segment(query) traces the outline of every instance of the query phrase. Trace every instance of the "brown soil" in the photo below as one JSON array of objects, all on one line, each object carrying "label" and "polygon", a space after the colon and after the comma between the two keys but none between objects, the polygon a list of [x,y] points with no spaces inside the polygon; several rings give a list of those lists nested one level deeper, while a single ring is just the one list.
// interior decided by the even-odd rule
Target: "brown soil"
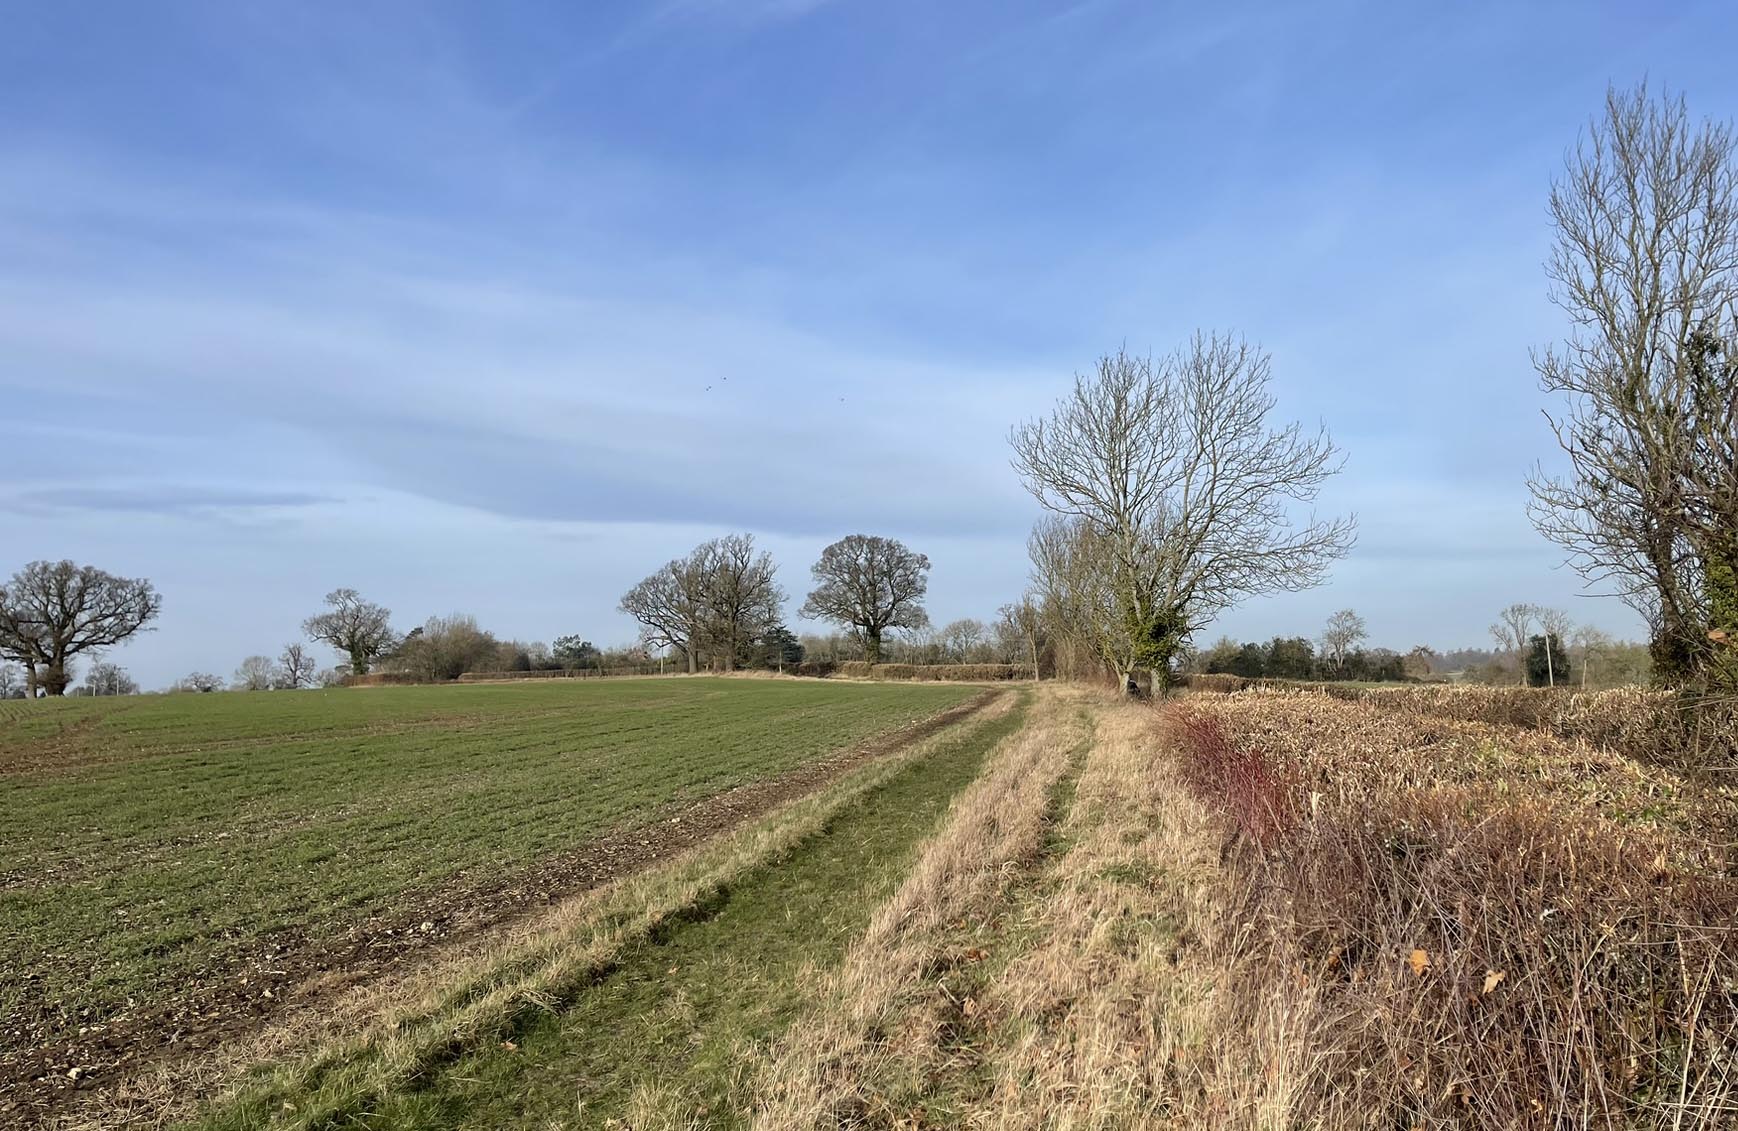
[{"label": "brown soil", "polygon": [[400,911],[354,921],[341,936],[313,938],[294,931],[278,934],[263,950],[199,977],[159,1000],[141,1003],[124,1015],[73,1030],[43,1022],[7,1023],[0,1051],[0,1126],[22,1130],[101,1102],[105,1093],[145,1068],[212,1049],[299,1011],[317,1007],[347,987],[403,972],[475,941],[479,935],[541,910],[562,899],[644,869],[818,789],[862,763],[897,752],[978,711],[1000,693],[987,690],[966,703],[795,768],[781,776],[748,783],[699,800],[648,824],[623,829],[525,870],[479,882],[472,878],[440,889],[407,893]]}]

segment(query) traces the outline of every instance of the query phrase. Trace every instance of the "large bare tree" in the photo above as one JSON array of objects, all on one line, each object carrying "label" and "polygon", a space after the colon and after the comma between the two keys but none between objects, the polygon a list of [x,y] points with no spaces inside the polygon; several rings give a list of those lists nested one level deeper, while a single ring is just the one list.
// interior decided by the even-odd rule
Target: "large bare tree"
[{"label": "large bare tree", "polygon": [[27,694],[34,697],[39,688],[50,696],[64,695],[71,680],[70,664],[79,655],[119,644],[147,628],[160,612],[162,599],[148,580],[120,578],[97,568],[66,561],[36,561],[17,572],[0,592],[0,654],[25,665]]},{"label": "large bare tree", "polygon": [[883,636],[889,629],[926,627],[930,621],[922,603],[927,591],[928,558],[889,538],[854,533],[826,547],[811,570],[815,584],[799,614],[804,618],[826,620],[850,627],[861,639],[868,663],[880,663]]},{"label": "large bare tree", "polygon": [[622,597],[619,608],[641,623],[641,639],[648,647],[674,647],[686,656],[689,673],[696,672],[702,653],[729,670],[744,659],[754,642],[780,623],[785,593],[776,581],[776,567],[766,552],[755,553],[752,535],[744,534],[711,539],[639,582]]},{"label": "large bare tree", "polygon": [[1709,662],[1709,581],[1718,586],[1733,558],[1722,558],[1692,520],[1698,483],[1711,458],[1704,440],[1729,453],[1735,412],[1730,371],[1709,381],[1704,344],[1729,329],[1738,292],[1738,183],[1732,130],[1726,124],[1690,121],[1683,99],[1653,98],[1644,87],[1631,92],[1608,91],[1604,112],[1584,135],[1549,195],[1556,240],[1548,265],[1553,299],[1568,315],[1574,328],[1565,343],[1534,355],[1543,389],[1564,395],[1566,407],[1550,419],[1570,467],[1565,476],[1532,475],[1530,512],[1538,530],[1568,552],[1570,562],[1590,583],[1606,585],[1649,620],[1656,679],[1677,684],[1696,677]]},{"label": "large bare tree", "polygon": [[703,582],[702,590],[707,611],[705,630],[715,653],[728,671],[747,659],[754,643],[781,623],[786,594],[776,581],[776,566],[767,552],[755,553],[752,534],[725,536],[702,545],[695,552],[696,565]]},{"label": "large bare tree", "polygon": [[[1297,423],[1273,428],[1268,355],[1230,336],[1197,334],[1186,347],[1157,363],[1121,352],[1101,358],[1093,375],[1075,378],[1074,389],[1048,417],[1019,425],[1011,433],[1015,467],[1031,494],[1063,521],[1035,532],[1035,549],[1044,560],[1065,563],[1067,597],[1088,606],[1099,653],[1132,692],[1136,669],[1149,669],[1158,688],[1167,686],[1172,659],[1200,626],[1247,596],[1314,587],[1355,542],[1354,518],[1293,520],[1296,506],[1311,503],[1342,462],[1325,430],[1307,434]],[[1054,589],[1058,581],[1043,577],[1044,561],[1035,561],[1042,586]]]},{"label": "large bare tree", "polygon": [[640,581],[621,598],[619,608],[641,624],[641,641],[649,648],[675,648],[684,654],[690,675],[697,671],[699,649],[703,645],[708,616],[701,573],[690,557],[672,560],[659,570]]},{"label": "large bare tree", "polygon": [[398,641],[390,623],[390,611],[382,606],[366,600],[353,588],[341,588],[328,594],[325,599],[329,611],[308,618],[302,627],[310,639],[323,643],[348,656],[352,675],[367,675],[373,661],[385,653]]}]

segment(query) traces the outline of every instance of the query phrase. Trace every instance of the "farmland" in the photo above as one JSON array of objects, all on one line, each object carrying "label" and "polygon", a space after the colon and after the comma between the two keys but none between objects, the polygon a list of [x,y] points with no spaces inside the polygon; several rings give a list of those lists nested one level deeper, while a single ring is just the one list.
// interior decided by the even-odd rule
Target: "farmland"
[{"label": "farmland", "polygon": [[[1522,1126],[1541,1112],[1588,1111],[1587,1126],[1726,1126],[1735,1106],[1738,793],[1723,762],[1692,766],[1649,732],[1670,705],[1656,694],[1457,689],[1236,688],[1137,704],[1082,685],[986,687],[683,679],[340,693],[320,735],[291,740],[270,716],[299,697],[239,697],[204,721],[190,703],[31,716],[36,756],[12,774],[34,790],[115,773],[143,783],[155,758],[203,768],[271,745],[332,751],[303,787],[336,813],[395,806],[407,816],[368,849],[360,834],[326,834],[371,882],[348,907],[312,888],[276,931],[201,942],[205,963],[279,939],[339,941],[366,923],[381,955],[347,951],[339,987],[314,970],[264,984],[299,1008],[203,1031],[197,1057],[167,1055],[63,1110],[77,1127],[166,1122],[202,1131],[478,1128],[1178,1127]],[[229,783],[227,803],[191,803],[170,848],[131,832],[134,856],[178,860],[231,848],[259,796]],[[187,958],[118,943],[187,897],[158,863],[158,904],[105,903],[117,925],[59,928],[65,953],[105,946],[167,964]],[[479,798],[524,806],[588,844],[662,845],[579,878],[547,866],[571,854],[556,832],[488,818]],[[68,917],[109,893],[80,885],[47,817],[34,819],[42,877],[56,860]],[[458,791],[429,744],[443,727],[454,756],[493,766],[491,792]],[[67,995],[107,1000],[56,965],[57,952],[12,943]],[[370,756],[404,759],[361,793],[324,780]],[[229,888],[236,932],[276,896],[263,881]],[[568,774],[608,786],[592,806],[544,807]],[[701,818],[706,796],[745,796],[769,782],[787,783],[760,803]],[[717,773],[699,770],[674,726],[706,735]],[[502,879],[531,895],[505,915],[488,901]],[[152,993],[150,967],[133,962],[131,993]],[[701,828],[667,844],[672,811]],[[309,883],[279,851],[283,886]],[[10,880],[8,914],[35,890]],[[443,906],[430,933],[413,920]]]},{"label": "farmland", "polygon": [[[433,946],[443,937],[656,854],[668,831],[640,834],[736,788],[780,779],[970,698],[976,689],[731,680],[648,680],[584,684],[333,692],[259,696],[178,696],[45,704],[0,716],[0,772],[6,779],[0,850],[0,1004],[9,1073],[88,1071],[92,1037],[128,1044],[133,1025],[184,1035],[197,1046],[200,1031],[273,1006],[287,985],[327,967]],[[601,843],[611,854],[565,867],[567,856]],[[733,816],[700,808],[695,819],[726,824]]]}]

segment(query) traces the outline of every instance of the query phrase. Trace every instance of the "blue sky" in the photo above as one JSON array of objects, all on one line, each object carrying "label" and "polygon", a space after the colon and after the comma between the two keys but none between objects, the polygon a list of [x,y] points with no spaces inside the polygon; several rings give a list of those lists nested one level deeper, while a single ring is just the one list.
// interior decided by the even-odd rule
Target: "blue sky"
[{"label": "blue sky", "polygon": [[664,4],[222,3],[6,5],[0,61],[0,574],[36,558],[69,557],[156,580],[167,601],[159,629],[114,654],[150,686],[281,648],[328,589],[348,584],[392,607],[401,626],[464,610],[506,637],[631,639],[615,600],[634,580],[706,536],[748,529],[779,559],[794,615],[819,548],[854,530],[898,536],[932,557],[932,617],[987,616],[1023,587],[1025,534],[1037,512],[1007,467],[1008,426],[1043,410],[1105,350],[1167,351],[1197,327],[1238,331],[1270,351],[1283,413],[1327,424],[1350,458],[1322,505],[1360,515],[1361,543],[1322,590],[1246,604],[1205,635],[1315,634],[1333,608],[1357,606],[1380,645],[1482,645],[1496,608],[1516,599],[1555,604],[1622,634],[1639,628],[1621,604],[1588,596],[1526,521],[1524,475],[1551,448],[1527,351],[1564,333],[1543,277],[1548,183],[1609,83],[1669,85],[1707,117],[1738,112],[1737,9],[1724,4],[1063,4],[680,0]]}]

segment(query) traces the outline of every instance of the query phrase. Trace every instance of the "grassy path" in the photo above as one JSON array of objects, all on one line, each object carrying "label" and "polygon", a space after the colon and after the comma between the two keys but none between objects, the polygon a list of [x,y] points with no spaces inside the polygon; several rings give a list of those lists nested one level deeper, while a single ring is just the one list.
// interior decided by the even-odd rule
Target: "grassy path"
[{"label": "grassy path", "polygon": [[609,972],[559,1013],[543,1015],[511,1036],[426,1077],[420,1088],[386,1096],[335,1126],[401,1131],[413,1128],[570,1128],[639,1125],[646,1106],[698,1116],[712,1127],[741,1126],[744,1077],[762,1051],[807,1003],[815,972],[832,966],[907,872],[916,846],[934,827],[956,793],[976,777],[989,750],[1020,727],[1025,711],[1019,709],[966,724],[831,820],[822,830],[679,919],[623,951]]}]

